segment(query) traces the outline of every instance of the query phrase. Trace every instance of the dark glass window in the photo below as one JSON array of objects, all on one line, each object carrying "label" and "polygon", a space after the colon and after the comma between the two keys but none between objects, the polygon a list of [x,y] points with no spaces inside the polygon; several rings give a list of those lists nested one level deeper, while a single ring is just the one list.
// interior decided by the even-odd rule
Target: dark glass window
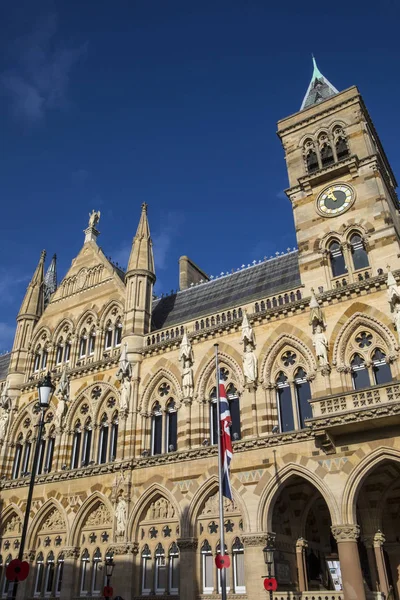
[{"label": "dark glass window", "polygon": [[47,443],[47,451],[45,463],[45,471],[46,473],[51,472],[52,468],[52,463],[53,459],[55,442],[55,438],[53,437],[49,437]]},{"label": "dark glass window", "polygon": [[365,249],[363,240],[360,235],[354,234],[350,240],[353,263],[355,270],[369,267],[368,255]]},{"label": "dark glass window", "polygon": [[346,142],[343,138],[339,138],[337,142],[336,143],[336,148],[337,156],[338,160],[339,160],[343,159],[349,155],[349,151]]},{"label": "dark glass window", "polygon": [[89,340],[89,355],[90,355],[94,354],[95,349],[96,337],[94,332],[93,331],[90,335]]},{"label": "dark glass window", "polygon": [[78,467],[79,465],[79,457],[81,441],[81,431],[79,430],[75,430],[73,440],[73,445],[71,461],[71,468],[74,469]]},{"label": "dark glass window", "polygon": [[79,355],[80,357],[84,357],[86,354],[87,340],[86,336],[82,336],[84,337],[81,337],[80,342]]},{"label": "dark glass window", "polygon": [[13,479],[17,479],[19,476],[22,452],[22,445],[19,443],[16,444],[14,462],[13,466],[12,477]]},{"label": "dark glass window", "polygon": [[388,383],[392,381],[392,375],[391,371],[390,366],[386,361],[386,356],[380,349],[376,349],[372,357],[373,367],[373,371],[376,384],[381,384]]},{"label": "dark glass window", "polygon": [[115,330],[115,338],[114,345],[117,346],[121,344],[122,334],[122,326],[119,324],[117,324]]},{"label": "dark glass window", "polygon": [[85,427],[84,433],[84,437],[82,453],[82,464],[86,466],[87,465],[89,464],[91,453],[92,431],[92,430],[89,425]]},{"label": "dark glass window", "polygon": [[105,349],[111,348],[112,346],[112,344],[113,332],[111,328],[109,328],[106,330],[105,337]]},{"label": "dark glass window", "polygon": [[153,409],[152,422],[152,454],[154,455],[162,453],[162,417],[161,408],[158,402]]},{"label": "dark glass window", "polygon": [[171,401],[167,407],[167,443],[166,452],[173,452],[177,450],[177,413],[174,401]]},{"label": "dark glass window", "polygon": [[334,163],[334,158],[332,149],[330,145],[325,143],[321,149],[321,162],[323,167],[325,167],[333,163]]},{"label": "dark glass window", "polygon": [[35,354],[34,366],[34,370],[36,373],[39,369],[40,365],[40,354],[38,353]]},{"label": "dark glass window", "polygon": [[364,359],[360,355],[356,354],[351,362],[352,379],[353,381],[354,389],[361,389],[370,386],[370,381],[368,371],[366,367]]},{"label": "dark glass window", "polygon": [[45,457],[46,442],[43,438],[40,442],[39,449],[39,454],[37,463],[36,472],[37,475],[42,473],[43,471],[44,455]]},{"label": "dark glass window", "polygon": [[333,278],[347,273],[347,269],[345,263],[344,257],[340,246],[338,242],[334,241],[329,245],[330,259]]},{"label": "dark glass window", "polygon": [[240,410],[240,406],[239,397],[235,387],[231,382],[227,389],[227,396],[232,423],[231,430],[231,437],[233,441],[240,440],[241,438]]},{"label": "dark glass window", "polygon": [[62,361],[62,359],[63,347],[60,345],[57,346],[56,357],[56,364],[60,364]]},{"label": "dark glass window", "polygon": [[307,155],[306,159],[307,167],[308,172],[311,173],[317,171],[319,168],[318,160],[316,152],[312,150],[310,150]]},{"label": "dark glass window", "polygon": [[111,439],[110,448],[109,459],[110,461],[114,461],[116,457],[117,453],[118,431],[118,420],[115,418],[112,424],[111,429]]},{"label": "dark glass window", "polygon": [[99,452],[98,461],[101,465],[102,464],[107,462],[107,456],[108,434],[108,426],[105,424],[103,424],[100,429],[99,444]]},{"label": "dark glass window", "polygon": [[291,393],[290,387],[286,376],[281,372],[277,379],[277,395],[278,409],[280,428],[282,432],[291,431],[295,429]]},{"label": "dark glass window", "polygon": [[42,369],[45,369],[47,366],[48,356],[48,352],[47,350],[43,350],[42,359]]},{"label": "dark glass window", "polygon": [[297,400],[299,415],[300,425],[301,429],[305,427],[305,419],[312,418],[312,410],[309,401],[311,398],[311,392],[310,385],[306,378],[306,374],[302,368],[299,368],[295,376],[295,385]]},{"label": "dark glass window", "polygon": [[65,362],[69,362],[70,358],[71,346],[70,342],[67,342],[65,346],[64,360]]},{"label": "dark glass window", "polygon": [[210,426],[211,432],[210,430],[211,438],[211,444],[218,444],[218,435],[219,431],[218,422],[217,408],[216,395],[216,390],[214,389],[211,395],[210,412],[210,422],[211,428]]}]

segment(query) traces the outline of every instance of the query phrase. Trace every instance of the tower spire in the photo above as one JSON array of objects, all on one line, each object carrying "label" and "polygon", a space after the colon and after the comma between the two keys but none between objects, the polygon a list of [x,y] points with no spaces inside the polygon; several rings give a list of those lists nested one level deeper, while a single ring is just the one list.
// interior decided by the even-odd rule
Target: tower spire
[{"label": "tower spire", "polygon": [[46,255],[46,251],[44,249],[41,253],[40,259],[29,284],[19,311],[18,316],[27,315],[38,318],[42,315],[44,308],[44,264]]},{"label": "tower spire", "polygon": [[54,254],[51,262],[47,270],[46,274],[44,278],[44,304],[46,307],[50,300],[52,294],[57,290],[57,285],[56,258],[57,260],[56,254]]},{"label": "tower spire", "polygon": [[318,68],[314,55],[312,53],[313,71],[312,77],[300,109],[301,110],[318,103],[340,92],[327,80],[327,79]]},{"label": "tower spire", "polygon": [[127,274],[134,270],[139,270],[146,271],[155,278],[154,258],[153,254],[152,243],[147,215],[147,204],[143,202],[141,214],[136,234],[134,238],[127,269]]}]

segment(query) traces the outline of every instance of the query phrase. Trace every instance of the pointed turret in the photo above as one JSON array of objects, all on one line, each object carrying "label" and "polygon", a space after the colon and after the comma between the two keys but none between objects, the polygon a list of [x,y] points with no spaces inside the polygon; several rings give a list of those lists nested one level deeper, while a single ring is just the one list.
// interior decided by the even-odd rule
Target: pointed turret
[{"label": "pointed turret", "polygon": [[33,275],[26,292],[17,317],[17,326],[10,363],[9,372],[10,382],[11,388],[23,382],[27,368],[28,349],[33,336],[35,327],[41,316],[44,310],[44,265],[46,253],[43,249],[38,264]]},{"label": "pointed turret", "polygon": [[301,110],[318,103],[340,92],[327,80],[327,79],[320,71],[316,63],[314,56],[312,56],[313,66],[313,74],[305,96],[300,109]]},{"label": "pointed turret", "polygon": [[150,332],[151,324],[153,286],[156,280],[152,244],[147,216],[147,205],[142,203],[142,210],[136,234],[134,238],[125,279],[127,289],[126,296],[124,338],[128,345],[128,354],[131,359],[131,353],[143,347],[143,336]]},{"label": "pointed turret", "polygon": [[44,308],[44,264],[46,255],[46,251],[44,249],[41,254],[40,259],[27,290],[18,314],[18,318],[27,315],[39,318],[43,312]]},{"label": "pointed turret", "polygon": [[134,238],[127,269],[127,274],[133,270],[139,270],[146,271],[154,276],[154,282],[155,280],[154,257],[153,256],[152,243],[147,215],[147,204],[143,202],[141,215],[136,234]]},{"label": "pointed turret", "polygon": [[44,280],[44,305],[47,306],[53,293],[56,291],[57,287],[56,257],[56,254],[54,254],[50,265],[46,273]]}]

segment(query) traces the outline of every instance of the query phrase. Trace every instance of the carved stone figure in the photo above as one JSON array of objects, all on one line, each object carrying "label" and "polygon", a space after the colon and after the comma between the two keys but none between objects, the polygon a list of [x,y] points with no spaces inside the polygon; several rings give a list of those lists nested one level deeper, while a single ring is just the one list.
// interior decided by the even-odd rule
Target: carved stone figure
[{"label": "carved stone figure", "polygon": [[127,519],[127,504],[124,498],[121,495],[118,499],[117,504],[115,509],[116,525],[116,535],[123,535],[125,534]]},{"label": "carved stone figure", "polygon": [[10,408],[11,402],[8,391],[9,391],[9,381],[6,381],[2,389],[0,397],[0,408],[6,409]]},{"label": "carved stone figure", "polygon": [[318,302],[314,292],[314,288],[311,288],[310,313],[309,325],[312,327],[312,332],[314,333],[319,325],[325,329],[326,323],[324,313]]},{"label": "carved stone figure", "polygon": [[328,341],[322,329],[321,325],[318,325],[315,332],[313,336],[313,344],[315,348],[315,352],[320,365],[320,366],[324,366],[328,365]]},{"label": "carved stone figure", "polygon": [[6,435],[9,418],[9,412],[6,408],[1,408],[0,411],[0,441],[5,439]]},{"label": "carved stone figure", "polygon": [[396,311],[394,315],[394,323],[396,327],[399,341],[400,344],[400,305],[399,305],[397,306],[396,307]]},{"label": "carved stone figure", "polygon": [[89,212],[89,222],[88,226],[92,228],[95,228],[98,223],[100,219],[101,214],[100,211],[95,211],[94,208],[90,214]]},{"label": "carved stone figure", "polygon": [[146,520],[155,520],[171,518],[175,517],[175,511],[172,505],[164,498],[160,498],[151,504],[148,510]]},{"label": "carved stone figure", "polygon": [[245,347],[250,344],[253,349],[255,348],[255,338],[253,330],[249,323],[246,311],[245,310],[243,317],[242,323],[242,327],[241,340]]},{"label": "carved stone figure", "polygon": [[193,365],[194,359],[192,347],[190,343],[186,331],[183,336],[180,348],[179,359],[182,365],[182,381],[183,393],[185,398],[191,398],[193,394],[194,386],[193,369]]},{"label": "carved stone figure", "polygon": [[127,347],[126,343],[123,347],[119,361],[119,368],[116,375],[117,379],[121,381],[120,402],[120,409],[123,413],[129,410],[131,393],[131,387],[132,367],[127,354]]},{"label": "carved stone figure", "polygon": [[90,513],[86,521],[85,526],[98,526],[109,525],[111,520],[108,510],[104,504],[100,504],[97,509]]},{"label": "carved stone figure", "polygon": [[59,428],[63,426],[64,422],[64,418],[67,411],[67,407],[66,402],[63,397],[60,397],[54,416],[54,422],[55,426]]},{"label": "carved stone figure", "polygon": [[56,392],[56,395],[61,398],[65,401],[69,401],[69,394],[70,388],[68,376],[67,377],[66,367],[64,367]]},{"label": "carved stone figure", "polygon": [[61,530],[65,528],[65,524],[64,520],[61,515],[57,509],[53,509],[52,511],[44,523],[42,529],[45,530]]},{"label": "carved stone figure", "polygon": [[243,371],[247,382],[252,383],[257,380],[258,370],[257,360],[251,346],[247,345],[244,352],[243,359]]},{"label": "carved stone figure", "polygon": [[400,305],[400,289],[388,265],[387,288],[387,296],[390,307],[392,312],[396,312],[397,309]]},{"label": "carved stone figure", "polygon": [[119,406],[120,404],[120,411],[125,412],[129,410],[130,399],[131,393],[131,382],[129,378],[128,377],[124,377],[121,384],[120,399]]}]

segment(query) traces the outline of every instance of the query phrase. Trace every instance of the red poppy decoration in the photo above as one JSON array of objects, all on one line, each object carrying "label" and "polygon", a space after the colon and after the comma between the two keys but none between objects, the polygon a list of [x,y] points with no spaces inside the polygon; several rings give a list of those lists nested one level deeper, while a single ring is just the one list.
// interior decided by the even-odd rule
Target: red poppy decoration
[{"label": "red poppy decoration", "polygon": [[265,590],[270,591],[276,591],[277,589],[277,580],[273,577],[268,577],[264,579],[264,586]]},{"label": "red poppy decoration", "polygon": [[6,572],[6,576],[7,580],[12,581],[22,581],[26,579],[28,575],[29,571],[29,563],[25,561],[21,561],[18,559],[13,559],[7,567]]},{"label": "red poppy decoration", "polygon": [[110,586],[104,586],[103,592],[103,596],[106,598],[108,598],[112,597],[113,593],[113,588]]},{"label": "red poppy decoration", "polygon": [[215,562],[218,569],[227,568],[230,566],[230,559],[228,555],[220,556],[222,555],[218,554],[215,559]]}]

